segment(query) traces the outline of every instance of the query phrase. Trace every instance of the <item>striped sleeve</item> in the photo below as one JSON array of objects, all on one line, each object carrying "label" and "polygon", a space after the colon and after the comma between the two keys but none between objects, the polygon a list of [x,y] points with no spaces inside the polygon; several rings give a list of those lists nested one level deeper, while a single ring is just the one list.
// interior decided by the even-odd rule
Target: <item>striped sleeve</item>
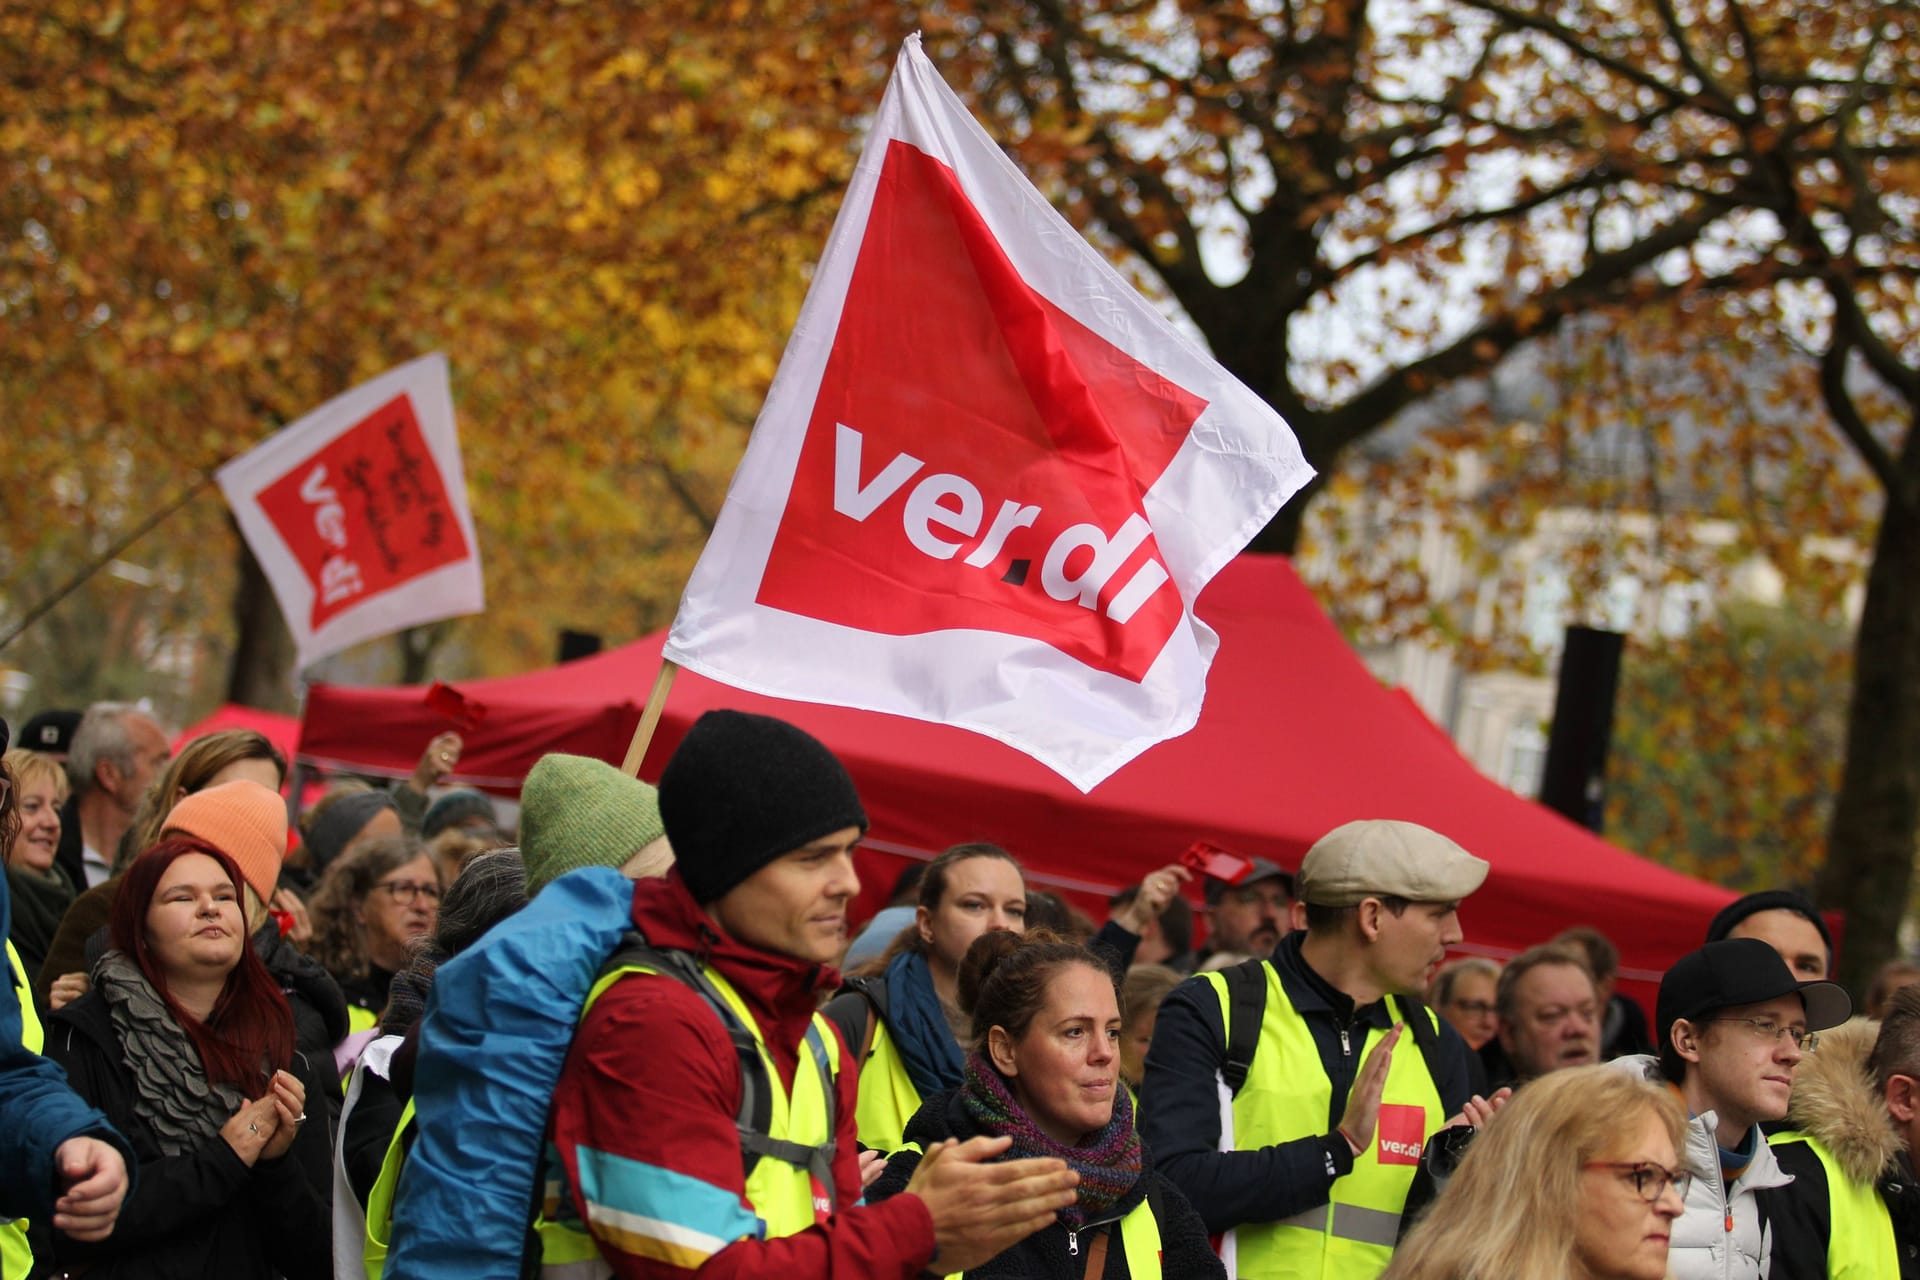
[{"label": "striped sleeve", "polygon": [[[915,1277],[933,1254],[932,1222],[919,1198],[906,1196],[878,1206],[849,1207],[825,1224],[779,1240],[766,1240],[764,1226],[746,1199],[735,1118],[740,1086],[733,1050],[718,1022],[696,995],[667,978],[636,977],[623,980],[601,995],[579,1031],[555,1096],[553,1137],[571,1203],[617,1276],[657,1280],[786,1274],[842,1280]],[[852,1186],[843,1186],[842,1204],[853,1206],[859,1195],[852,1104],[855,1077],[848,1071],[841,1081],[840,1156]]]}]

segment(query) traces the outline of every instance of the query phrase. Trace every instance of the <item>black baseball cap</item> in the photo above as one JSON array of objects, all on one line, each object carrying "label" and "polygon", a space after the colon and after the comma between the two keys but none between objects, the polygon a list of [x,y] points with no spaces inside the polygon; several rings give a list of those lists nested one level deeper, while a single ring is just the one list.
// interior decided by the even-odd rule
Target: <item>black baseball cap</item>
[{"label": "black baseball cap", "polygon": [[1230,882],[1211,876],[1204,877],[1203,894],[1205,903],[1210,906],[1216,905],[1229,890],[1251,886],[1256,883],[1272,879],[1279,879],[1290,898],[1294,891],[1294,878],[1278,865],[1270,860],[1256,856],[1249,859],[1250,867],[1246,875],[1236,882]]},{"label": "black baseball cap", "polygon": [[1842,986],[1828,981],[1799,982],[1775,948],[1756,938],[1737,938],[1711,942],[1681,958],[1663,977],[1658,993],[1657,1014],[1661,1044],[1669,1043],[1672,1026],[1678,1020],[1699,1021],[1704,1015],[1727,1008],[1760,1003],[1792,993],[1802,997],[1808,1030],[1819,1031],[1844,1023],[1852,1013],[1850,998]]},{"label": "black baseball cap", "polygon": [[68,753],[84,713],[78,710],[48,709],[37,713],[28,719],[22,728],[18,744],[22,748],[51,753]]}]

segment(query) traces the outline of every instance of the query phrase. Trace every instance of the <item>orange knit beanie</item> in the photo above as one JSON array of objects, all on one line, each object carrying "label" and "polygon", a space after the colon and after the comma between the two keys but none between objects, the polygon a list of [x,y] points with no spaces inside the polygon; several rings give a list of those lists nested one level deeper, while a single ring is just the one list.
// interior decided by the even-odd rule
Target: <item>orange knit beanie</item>
[{"label": "orange knit beanie", "polygon": [[161,835],[178,833],[194,836],[221,850],[234,860],[249,886],[265,901],[271,900],[288,847],[287,807],[279,794],[260,783],[242,779],[221,784],[183,797],[169,813]]}]

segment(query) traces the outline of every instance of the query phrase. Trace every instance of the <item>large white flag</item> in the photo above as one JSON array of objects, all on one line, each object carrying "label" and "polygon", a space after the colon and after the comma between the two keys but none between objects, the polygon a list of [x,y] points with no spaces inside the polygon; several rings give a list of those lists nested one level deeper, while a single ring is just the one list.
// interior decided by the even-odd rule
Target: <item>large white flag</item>
[{"label": "large white flag", "polygon": [[325,403],[219,470],[216,477],[246,540],[263,568],[296,642],[301,667],[353,644],[424,622],[481,611],[484,601],[478,546],[467,499],[446,362],[437,352],[402,365]]},{"label": "large white flag", "polygon": [[1191,611],[1203,586],[1312,475],[1291,432],[1274,410],[1171,326],[1026,181],[938,75],[913,36],[906,42],[748,448],[678,611],[664,656],[718,681],[765,694],[888,712],[967,727],[1010,743],[1087,790],[1148,747],[1195,724],[1217,638]]}]

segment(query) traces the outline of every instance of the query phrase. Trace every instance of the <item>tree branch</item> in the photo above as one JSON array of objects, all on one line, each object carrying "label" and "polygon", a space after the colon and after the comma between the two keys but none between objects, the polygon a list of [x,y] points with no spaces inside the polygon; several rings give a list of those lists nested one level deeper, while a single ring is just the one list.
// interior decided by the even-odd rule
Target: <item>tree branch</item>
[{"label": "tree branch", "polygon": [[1496,0],[1462,0],[1466,5],[1501,19],[1518,28],[1537,32],[1560,44],[1578,57],[1610,71],[1628,81],[1658,94],[1675,104],[1687,104],[1705,108],[1696,95],[1689,94],[1638,66],[1586,44],[1561,25],[1546,18],[1513,8]]},{"label": "tree branch", "polygon": [[[1346,403],[1325,411],[1323,418],[1337,443],[1343,445],[1383,421],[1435,385],[1485,369],[1526,336],[1513,313],[1502,313],[1490,316],[1446,347],[1396,369]],[[1604,300],[1621,289],[1636,273],[1669,252],[1694,242],[1705,228],[1722,215],[1717,212],[1703,212],[1666,226],[1636,243],[1595,258],[1581,274],[1531,300],[1554,323],[1575,309]],[[1666,286],[1653,291],[1655,296],[1680,292],[1681,286]]]},{"label": "tree branch", "polygon": [[[1671,0],[1654,0],[1654,6],[1666,28],[1668,37],[1676,46],[1683,69],[1695,78],[1712,97],[1722,105],[1724,115],[1744,120],[1748,115],[1739,111],[1731,96],[1696,57],[1689,42],[1687,28],[1682,22]],[[1726,0],[1730,5],[1737,8],[1740,0]],[[1758,84],[1757,77],[1752,86],[1757,96]]]},{"label": "tree branch", "polygon": [[1848,359],[1853,348],[1851,341],[1837,334],[1820,361],[1820,384],[1823,398],[1836,426],[1858,453],[1881,484],[1890,501],[1912,508],[1919,500],[1888,449],[1872,432],[1845,384]]}]

